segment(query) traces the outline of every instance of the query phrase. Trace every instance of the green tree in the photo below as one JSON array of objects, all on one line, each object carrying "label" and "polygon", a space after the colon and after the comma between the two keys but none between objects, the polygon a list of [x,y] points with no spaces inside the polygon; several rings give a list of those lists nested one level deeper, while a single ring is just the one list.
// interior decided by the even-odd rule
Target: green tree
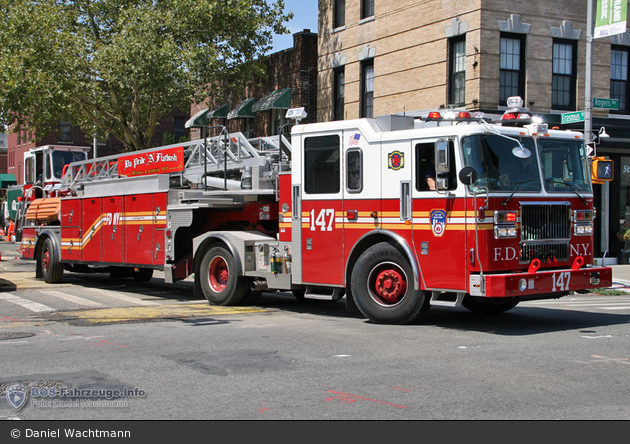
[{"label": "green tree", "polygon": [[254,75],[261,74],[262,65],[258,62],[271,48],[273,34],[287,34],[285,24],[293,15],[284,11],[284,0],[272,2],[265,0],[0,0],[0,124],[15,124],[15,131],[37,128],[39,135],[56,128],[61,116],[69,118],[87,134],[100,136],[109,133],[125,144],[130,151],[149,147],[160,117],[175,109],[189,109],[191,103],[198,103],[210,95],[222,94],[216,79],[226,80],[232,89],[243,87]]}]

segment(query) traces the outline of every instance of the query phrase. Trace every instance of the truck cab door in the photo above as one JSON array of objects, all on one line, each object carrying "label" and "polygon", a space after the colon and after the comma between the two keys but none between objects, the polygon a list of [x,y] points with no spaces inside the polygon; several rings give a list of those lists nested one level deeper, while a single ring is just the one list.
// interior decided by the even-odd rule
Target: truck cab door
[{"label": "truck cab door", "polygon": [[301,221],[300,244],[302,283],[306,284],[334,286],[344,284],[343,261],[343,195],[341,175],[342,171],[342,131],[333,131],[311,135],[303,135],[301,142],[302,151],[296,159],[301,159],[301,165],[293,167],[300,169],[302,179],[299,199],[302,207],[299,215]]},{"label": "truck cab door", "polygon": [[464,200],[456,197],[457,188],[462,184],[457,182],[454,144],[450,140],[448,146],[449,172],[435,174],[436,182],[442,181],[446,186],[442,189],[436,184],[436,189],[429,189],[426,180],[427,165],[433,165],[434,170],[439,159],[434,159],[437,139],[413,140],[412,145],[414,163],[413,198],[413,226],[412,231],[413,243],[421,273],[421,278],[426,288],[434,290],[444,290],[463,291],[466,287],[466,269],[467,265],[466,248],[466,222]]}]

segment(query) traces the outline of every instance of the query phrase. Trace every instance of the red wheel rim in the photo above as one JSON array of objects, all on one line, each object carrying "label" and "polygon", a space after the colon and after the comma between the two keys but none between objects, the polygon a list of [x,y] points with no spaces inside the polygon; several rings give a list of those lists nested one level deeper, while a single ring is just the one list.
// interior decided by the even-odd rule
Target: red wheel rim
[{"label": "red wheel rim", "polygon": [[224,258],[217,256],[211,260],[209,267],[209,279],[210,285],[213,290],[218,293],[223,291],[226,287],[228,282],[229,276],[229,272],[227,264]]},{"label": "red wheel rim", "polygon": [[404,272],[393,263],[388,263],[374,269],[370,274],[370,288],[373,299],[379,304],[389,306],[397,304],[403,299],[407,291],[407,281]]},{"label": "red wheel rim", "polygon": [[42,257],[42,264],[43,270],[47,272],[49,268],[50,264],[50,253],[48,249],[45,249],[43,254]]}]

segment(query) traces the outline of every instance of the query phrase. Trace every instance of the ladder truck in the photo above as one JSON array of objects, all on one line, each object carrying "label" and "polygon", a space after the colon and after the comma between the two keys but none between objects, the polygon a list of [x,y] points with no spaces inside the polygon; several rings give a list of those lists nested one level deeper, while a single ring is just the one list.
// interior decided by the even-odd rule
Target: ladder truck
[{"label": "ladder truck", "polygon": [[[345,301],[348,311],[358,311],[374,323],[406,324],[412,322],[432,306],[464,307],[476,313],[499,313],[512,309],[521,301],[559,297],[613,285],[611,268],[594,264],[594,207],[592,181],[596,179],[582,133],[553,129],[515,108],[500,121],[462,113],[454,119],[437,113],[415,116],[391,115],[378,118],[293,125],[290,137],[247,139],[238,132],[180,144],[73,163],[67,168],[57,196],[33,201],[27,210],[21,248],[23,258],[37,260],[37,276],[49,283],[61,282],[64,272],[108,272],[113,276],[129,276],[141,281],[151,279],[154,270],[163,270],[165,283],[173,283],[194,274],[194,294],[216,305],[254,304],[264,291],[292,292],[295,297]],[[423,171],[428,164],[435,172],[435,187],[428,187]],[[52,198],[59,203],[52,212],[44,203]],[[299,110],[289,110],[288,116],[301,115]]]}]

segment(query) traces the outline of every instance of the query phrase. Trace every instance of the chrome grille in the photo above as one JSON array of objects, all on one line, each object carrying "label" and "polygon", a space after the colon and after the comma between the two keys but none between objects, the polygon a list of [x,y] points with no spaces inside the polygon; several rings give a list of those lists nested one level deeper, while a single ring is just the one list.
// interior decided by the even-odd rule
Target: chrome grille
[{"label": "chrome grille", "polygon": [[535,258],[543,262],[565,261],[569,259],[569,243],[571,232],[571,205],[567,202],[560,203],[530,204],[521,203],[521,226],[520,263],[528,263]]}]

